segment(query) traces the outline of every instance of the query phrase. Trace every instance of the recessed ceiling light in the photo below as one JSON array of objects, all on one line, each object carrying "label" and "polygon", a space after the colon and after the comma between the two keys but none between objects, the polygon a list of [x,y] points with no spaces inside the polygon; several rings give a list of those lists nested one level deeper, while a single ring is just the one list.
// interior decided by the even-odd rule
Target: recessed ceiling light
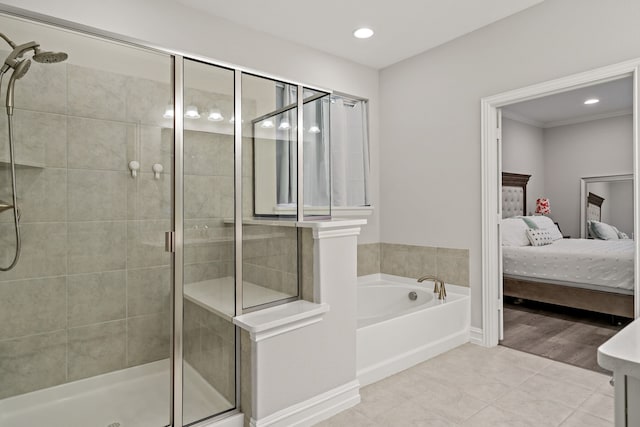
[{"label": "recessed ceiling light", "polygon": [[590,105],[595,104],[599,102],[600,102],[600,100],[596,98],[592,98],[584,101],[585,106],[586,105]]},{"label": "recessed ceiling light", "polygon": [[373,36],[374,32],[373,30],[369,28],[363,27],[364,28],[359,28],[354,31],[353,33],[354,37],[361,39],[365,39],[369,38]]}]

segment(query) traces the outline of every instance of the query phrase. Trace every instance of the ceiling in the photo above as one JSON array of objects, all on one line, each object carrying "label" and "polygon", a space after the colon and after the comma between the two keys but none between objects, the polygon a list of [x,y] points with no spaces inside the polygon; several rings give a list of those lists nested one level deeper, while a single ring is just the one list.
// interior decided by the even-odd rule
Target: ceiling
[{"label": "ceiling", "polygon": [[[633,106],[633,81],[631,77],[625,78],[548,96],[507,106],[503,110],[503,116],[524,122],[539,127],[546,128],[625,114],[631,114]],[[590,98],[600,98],[600,103],[585,106],[584,101]]]},{"label": "ceiling", "polygon": [[[301,44],[378,69],[385,67],[447,42],[542,2],[542,0],[396,0],[392,1],[374,0],[324,0],[320,1],[298,0],[272,0],[266,1],[244,0],[223,1],[200,0],[176,0],[181,3],[204,12],[265,33]],[[371,27],[376,34],[368,40],[360,40],[353,37],[352,32],[362,26]]]}]

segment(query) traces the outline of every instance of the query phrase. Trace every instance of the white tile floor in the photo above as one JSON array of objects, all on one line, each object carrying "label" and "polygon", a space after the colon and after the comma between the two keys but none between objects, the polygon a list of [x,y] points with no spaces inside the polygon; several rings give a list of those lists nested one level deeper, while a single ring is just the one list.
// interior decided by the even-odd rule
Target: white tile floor
[{"label": "white tile floor", "polygon": [[319,424],[323,427],[364,426],[419,426],[526,427],[530,426],[595,427],[613,427],[613,388],[609,384],[608,376],[503,347],[487,348],[466,344],[442,355],[388,378],[361,389],[362,403]]}]

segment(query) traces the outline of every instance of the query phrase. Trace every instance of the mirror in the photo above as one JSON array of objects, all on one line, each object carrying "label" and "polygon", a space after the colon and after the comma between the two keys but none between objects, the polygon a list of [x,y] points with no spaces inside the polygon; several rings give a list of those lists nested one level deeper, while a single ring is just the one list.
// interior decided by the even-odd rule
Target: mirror
[{"label": "mirror", "polygon": [[613,226],[633,239],[633,176],[629,174],[587,177],[581,179],[581,238],[590,238],[587,221],[592,220],[603,222]]}]

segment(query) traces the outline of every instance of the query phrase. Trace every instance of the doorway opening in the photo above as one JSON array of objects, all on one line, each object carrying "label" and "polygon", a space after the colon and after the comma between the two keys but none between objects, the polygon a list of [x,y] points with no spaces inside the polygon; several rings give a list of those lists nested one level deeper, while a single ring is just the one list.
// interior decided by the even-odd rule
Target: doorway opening
[{"label": "doorway opening", "polygon": [[[525,230],[553,228],[553,241],[558,240],[561,245],[572,244],[580,240],[595,240],[586,238],[580,239],[582,230],[580,214],[581,180],[598,175],[631,175],[631,221],[625,234],[630,237],[626,243],[631,248],[629,290],[624,298],[628,305],[619,313],[604,313],[605,324],[609,324],[613,314],[616,322],[624,323],[624,317],[638,317],[638,244],[634,237],[638,228],[638,188],[637,184],[638,164],[637,112],[635,104],[639,61],[636,60],[500,94],[482,100],[482,176],[483,244],[482,255],[483,277],[483,325],[480,342],[487,346],[496,346],[504,336],[504,321],[516,323],[518,317],[531,319],[524,322],[516,336],[523,342],[528,323],[540,323],[539,311],[550,311],[562,307],[555,317],[567,322],[569,314],[575,316],[578,323],[588,324],[583,312],[575,312],[576,309],[602,313],[601,307],[592,307],[582,291],[577,292],[557,277],[548,277],[553,267],[542,268],[546,278],[533,285],[521,277],[503,278],[504,267],[513,268],[513,262],[503,259],[503,239],[517,227],[525,234],[517,234],[529,240]],[[509,131],[504,125],[506,120],[517,127],[525,122],[517,108],[530,103],[542,102],[544,98],[560,97],[569,98],[571,94],[582,96],[588,91],[603,85],[626,85],[632,103],[626,112],[618,111],[591,118],[590,122],[624,120],[628,125],[627,152],[625,156],[626,168],[605,172],[601,170],[588,173],[581,169],[583,152],[573,153],[578,175],[569,186],[572,190],[570,209],[563,207],[567,197],[559,185],[551,183],[552,179],[569,180],[561,176],[554,178],[551,169],[564,173],[571,169],[552,153],[560,146],[554,146],[549,150],[548,159],[555,166],[549,168],[549,185],[544,181],[548,174],[543,171],[531,172],[503,167],[504,155],[507,150]],[[503,217],[503,172],[515,175],[529,175],[530,180],[513,197],[527,196],[527,201],[518,199],[520,210],[505,203],[504,210],[509,210],[508,215]],[[561,136],[560,128],[580,127],[572,119],[560,117],[550,121],[557,138]],[[593,338],[593,333],[579,325],[573,332]],[[524,258],[525,268],[521,265],[516,271],[530,270],[531,261]],[[558,274],[566,273],[564,279],[568,279],[567,267],[555,267]],[[540,221],[545,224],[528,224],[520,217]],[[616,297],[608,306],[624,306]],[[571,338],[569,332],[555,341]],[[523,301],[534,301],[532,306],[522,305]],[[521,241],[521,245],[533,247],[530,242]],[[544,210],[550,208],[554,215]]]}]

